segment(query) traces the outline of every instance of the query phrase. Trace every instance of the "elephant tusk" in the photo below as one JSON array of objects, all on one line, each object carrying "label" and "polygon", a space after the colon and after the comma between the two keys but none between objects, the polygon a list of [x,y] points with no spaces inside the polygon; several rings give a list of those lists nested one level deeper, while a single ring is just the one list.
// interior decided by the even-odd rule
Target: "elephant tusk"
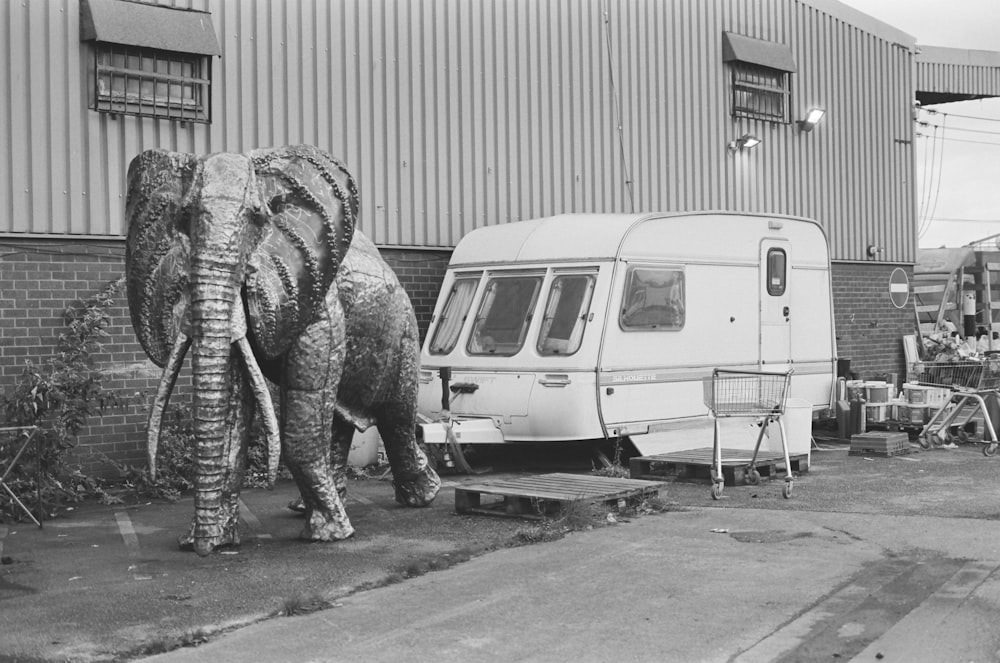
[{"label": "elephant tusk", "polygon": [[147,430],[147,450],[150,478],[155,481],[157,469],[156,464],[156,457],[163,415],[174,387],[186,353],[191,345],[191,339],[181,332],[174,343],[160,379],[155,397],[149,415]]},{"label": "elephant tusk", "polygon": [[245,335],[236,340],[237,345],[244,357],[251,385],[252,390],[256,397],[262,418],[262,423],[267,440],[268,456],[268,483],[273,486],[276,480],[280,458],[280,435],[278,423],[269,389],[259,365],[254,356],[252,349]]}]

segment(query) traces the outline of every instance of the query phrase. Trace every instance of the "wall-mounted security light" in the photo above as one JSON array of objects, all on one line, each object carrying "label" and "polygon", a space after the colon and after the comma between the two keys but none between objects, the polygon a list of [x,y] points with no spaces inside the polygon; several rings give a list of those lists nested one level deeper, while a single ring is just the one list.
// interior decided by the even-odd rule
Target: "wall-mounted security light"
[{"label": "wall-mounted security light", "polygon": [[805,118],[796,122],[802,132],[808,132],[812,131],[825,115],[826,111],[824,109],[814,108],[809,110]]},{"label": "wall-mounted security light", "polygon": [[867,253],[870,258],[875,258],[880,254],[884,252],[884,247],[879,246],[874,244],[867,247]]},{"label": "wall-mounted security light", "polygon": [[758,146],[762,140],[750,134],[744,134],[744,135],[728,144],[728,149],[733,152],[748,150]]}]

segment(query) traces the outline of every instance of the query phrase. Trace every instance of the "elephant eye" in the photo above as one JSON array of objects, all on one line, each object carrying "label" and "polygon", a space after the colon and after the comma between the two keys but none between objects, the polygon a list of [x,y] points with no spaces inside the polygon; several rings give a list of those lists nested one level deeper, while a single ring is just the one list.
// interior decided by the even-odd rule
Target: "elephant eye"
[{"label": "elephant eye", "polygon": [[271,198],[268,203],[268,208],[272,214],[279,214],[286,206],[290,204],[289,195],[286,193],[282,193]]},{"label": "elephant eye", "polygon": [[177,216],[176,225],[176,230],[183,235],[190,237],[191,215],[185,211]]}]

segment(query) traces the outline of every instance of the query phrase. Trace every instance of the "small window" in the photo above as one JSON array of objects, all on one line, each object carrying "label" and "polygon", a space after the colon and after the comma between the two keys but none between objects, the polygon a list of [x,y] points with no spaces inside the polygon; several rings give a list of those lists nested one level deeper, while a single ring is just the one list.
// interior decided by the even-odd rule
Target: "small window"
[{"label": "small window", "polygon": [[581,344],[588,317],[595,279],[593,274],[556,275],[550,290],[537,346],[538,352],[543,355],[570,355],[576,353]]},{"label": "small window", "polygon": [[88,106],[96,111],[184,121],[211,122],[211,101],[212,57],[222,55],[210,12],[164,6],[156,2],[139,2],[127,0],[80,0],[80,36],[82,41],[92,43],[92,59],[88,60]]},{"label": "small window", "polygon": [[625,331],[648,330],[680,330],[685,324],[685,282],[683,269],[675,268],[631,267],[627,273],[623,305],[620,318],[620,325]]},{"label": "small window", "polygon": [[783,44],[729,32],[722,32],[722,51],[723,61],[729,64],[731,69],[732,116],[784,123],[790,123],[789,103],[791,74],[798,70],[790,48]]},{"label": "small window", "polygon": [[767,254],[767,291],[769,295],[776,296],[780,296],[785,293],[786,285],[786,254],[784,250],[779,248],[770,248]]},{"label": "small window", "polygon": [[208,75],[209,57],[111,44],[95,44],[95,110],[112,113],[129,114],[188,121],[209,122],[210,81]]},{"label": "small window", "polygon": [[732,112],[734,116],[784,123],[789,123],[789,99],[790,95],[789,74],[784,71],[746,62],[732,62]]},{"label": "small window", "polygon": [[516,354],[522,347],[537,299],[542,279],[541,275],[508,277],[492,277],[486,287],[486,291],[472,330],[467,348],[470,354],[478,355],[489,354],[508,356]]},{"label": "small window", "polygon": [[430,354],[448,354],[454,349],[465,321],[467,317],[480,276],[478,274],[471,277],[459,277],[455,279],[440,317],[437,323],[429,348]]}]

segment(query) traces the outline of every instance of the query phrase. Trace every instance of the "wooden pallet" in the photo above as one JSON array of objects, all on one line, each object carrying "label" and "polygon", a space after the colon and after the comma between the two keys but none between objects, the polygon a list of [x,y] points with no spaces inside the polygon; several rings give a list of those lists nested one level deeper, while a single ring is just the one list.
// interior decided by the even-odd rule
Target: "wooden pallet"
[{"label": "wooden pallet", "polygon": [[[455,486],[455,512],[540,519],[557,514],[568,504],[576,502],[600,502],[619,507],[623,500],[628,504],[638,504],[644,499],[658,494],[663,482],[575,474],[554,473],[541,475],[493,480],[488,482]],[[494,502],[484,503],[484,497],[494,498]]]},{"label": "wooden pallet", "polygon": [[[671,475],[679,479],[699,478],[710,479],[713,463],[713,449],[709,447],[698,449],[632,458],[630,462],[630,476],[635,479],[656,479]],[[721,449],[723,475],[727,486],[747,485],[746,476],[748,467],[753,454],[751,449]],[[784,455],[779,452],[760,450],[757,456],[756,468],[762,477],[775,477],[784,467]],[[808,454],[790,454],[789,458],[792,472],[803,473],[807,471]]]},{"label": "wooden pallet", "polygon": [[871,456],[887,458],[910,453],[914,451],[910,444],[907,433],[881,433],[871,432],[852,436],[850,448],[848,454],[852,456]]},{"label": "wooden pallet", "polygon": [[903,448],[885,449],[850,449],[847,455],[854,456],[878,457],[885,458],[890,458],[896,456],[914,453],[918,450],[911,446]]}]

